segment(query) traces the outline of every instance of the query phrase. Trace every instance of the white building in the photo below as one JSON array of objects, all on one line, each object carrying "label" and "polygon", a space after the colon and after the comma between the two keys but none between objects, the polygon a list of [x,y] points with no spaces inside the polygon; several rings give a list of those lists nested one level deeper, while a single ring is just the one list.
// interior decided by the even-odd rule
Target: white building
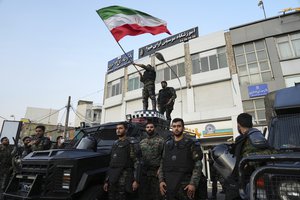
[{"label": "white building", "polygon": [[75,116],[75,127],[81,126],[80,125],[81,122],[85,122],[87,126],[88,125],[90,126],[95,125],[99,125],[101,121],[101,117],[102,107],[99,105],[94,105],[92,101],[79,100],[78,102],[76,111]]},{"label": "white building", "polygon": [[[169,85],[177,90],[177,97],[171,118],[180,117],[185,121],[187,130],[198,134],[204,146],[219,143],[238,135],[236,120],[237,115],[242,112],[249,112],[253,117],[254,125],[261,129],[266,126],[266,122],[264,96],[268,93],[278,89],[291,86],[300,81],[300,30],[299,11],[274,17],[231,28],[227,32],[222,31],[198,37],[198,29],[194,28],[148,45],[139,49],[139,58],[135,63],[152,64],[156,69],[156,95],[161,87],[160,82],[165,79]],[[139,75],[133,65],[125,65],[129,62],[121,56],[109,62],[109,68],[105,81],[105,88],[102,117],[102,122],[125,120],[126,115],[142,109],[142,85],[139,80]],[[168,66],[155,58],[154,52],[160,52],[173,70],[178,75],[179,79],[172,72]],[[122,60],[125,63],[122,67]]]},{"label": "white building", "polygon": [[30,120],[32,123],[36,123],[53,125],[57,125],[58,122],[59,110],[54,109],[50,109],[31,107],[27,107],[26,111],[25,118]]}]

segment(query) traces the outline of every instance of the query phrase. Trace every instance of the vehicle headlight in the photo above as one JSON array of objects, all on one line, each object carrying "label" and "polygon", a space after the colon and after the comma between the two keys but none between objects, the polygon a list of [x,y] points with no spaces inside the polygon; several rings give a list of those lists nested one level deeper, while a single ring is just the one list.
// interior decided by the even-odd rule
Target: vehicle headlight
[{"label": "vehicle headlight", "polygon": [[291,181],[284,181],[286,182],[281,182],[278,187],[279,191],[279,195],[281,200],[299,200],[300,196],[300,184],[299,182]]},{"label": "vehicle headlight", "polygon": [[68,189],[68,190],[70,189],[71,175],[71,169],[65,169],[63,170],[62,185],[62,189]]}]

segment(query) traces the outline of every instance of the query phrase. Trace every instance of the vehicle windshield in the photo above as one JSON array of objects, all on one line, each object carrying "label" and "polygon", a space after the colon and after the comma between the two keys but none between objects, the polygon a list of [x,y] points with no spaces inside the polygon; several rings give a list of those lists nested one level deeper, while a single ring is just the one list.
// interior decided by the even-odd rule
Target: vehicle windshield
[{"label": "vehicle windshield", "polygon": [[274,147],[276,149],[295,149],[300,150],[300,113],[296,113],[298,114],[289,114],[275,117],[272,121],[270,129],[269,138],[270,145]]}]

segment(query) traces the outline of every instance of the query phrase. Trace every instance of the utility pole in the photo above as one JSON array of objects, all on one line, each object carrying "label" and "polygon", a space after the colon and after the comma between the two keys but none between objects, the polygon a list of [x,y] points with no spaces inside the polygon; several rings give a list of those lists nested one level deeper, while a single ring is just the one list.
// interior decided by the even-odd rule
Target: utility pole
[{"label": "utility pole", "polygon": [[69,116],[70,108],[71,96],[69,96],[68,99],[68,103],[66,107],[67,107],[66,117],[65,122],[64,131],[64,135],[63,133],[64,138],[67,138],[68,140],[69,136],[69,135],[67,131],[68,129]]}]

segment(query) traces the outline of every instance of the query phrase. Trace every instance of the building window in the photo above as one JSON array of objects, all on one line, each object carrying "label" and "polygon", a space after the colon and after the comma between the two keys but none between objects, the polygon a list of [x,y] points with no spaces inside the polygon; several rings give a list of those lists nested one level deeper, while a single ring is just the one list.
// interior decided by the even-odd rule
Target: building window
[{"label": "building window", "polygon": [[113,81],[109,82],[107,85],[108,89],[107,87],[107,98],[121,94],[122,92],[123,78]]},{"label": "building window", "polygon": [[[185,76],[185,68],[184,59],[182,58],[171,61],[168,62],[168,63],[171,68],[171,69],[165,64],[158,65],[157,68],[158,69],[156,72],[156,83],[159,83],[164,80],[166,81],[170,80],[175,79],[178,77],[176,76],[180,77]],[[176,75],[174,74],[175,72],[176,74]]]},{"label": "building window", "polygon": [[127,91],[130,91],[138,89],[142,87],[143,87],[143,83],[140,80],[140,75],[137,73],[133,73],[135,74],[130,74],[128,77],[128,84]]},{"label": "building window", "polygon": [[272,80],[272,74],[269,60],[264,40],[259,40],[261,41],[252,42],[237,46],[234,47],[235,59],[238,71],[239,80],[241,85],[250,85],[257,84],[265,82]]},{"label": "building window", "polygon": [[279,56],[281,60],[287,59],[300,57],[300,33],[293,33],[295,34],[290,34],[280,37],[276,38],[277,47]]},{"label": "building window", "polygon": [[260,99],[255,99],[251,100],[243,101],[243,106],[244,112],[248,113],[252,116],[255,123],[255,124],[260,125],[264,125],[266,124],[265,107],[264,102],[264,98],[258,98]]},{"label": "building window", "polygon": [[195,74],[203,72],[205,72],[222,68],[228,67],[227,60],[226,52],[225,47],[223,47],[215,50],[211,55],[207,56],[207,52],[198,53],[191,56],[192,58],[192,73]]}]

